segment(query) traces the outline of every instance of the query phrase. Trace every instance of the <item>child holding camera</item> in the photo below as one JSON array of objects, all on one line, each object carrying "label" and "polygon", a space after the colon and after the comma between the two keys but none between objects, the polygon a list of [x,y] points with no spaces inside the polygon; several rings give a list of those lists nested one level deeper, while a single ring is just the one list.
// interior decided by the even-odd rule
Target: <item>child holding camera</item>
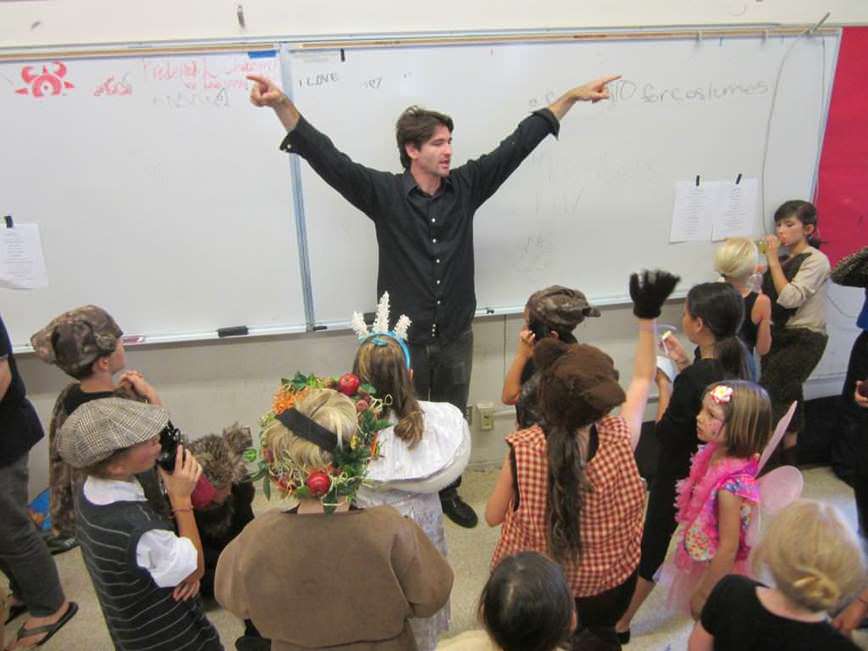
[{"label": "child holding camera", "polygon": [[[206,618],[197,595],[204,570],[203,553],[190,498],[202,471],[194,457],[177,443],[179,434],[169,423],[168,413],[163,407],[121,398],[106,398],[85,403],[71,414],[59,432],[57,444],[63,460],[86,475],[76,500],[76,532],[81,543],[82,553],[115,648],[145,648],[223,650],[218,633]],[[178,531],[149,505],[136,476],[153,468],[160,458],[160,471]],[[177,444],[173,470],[171,461],[160,456],[172,447],[171,443]]]}]

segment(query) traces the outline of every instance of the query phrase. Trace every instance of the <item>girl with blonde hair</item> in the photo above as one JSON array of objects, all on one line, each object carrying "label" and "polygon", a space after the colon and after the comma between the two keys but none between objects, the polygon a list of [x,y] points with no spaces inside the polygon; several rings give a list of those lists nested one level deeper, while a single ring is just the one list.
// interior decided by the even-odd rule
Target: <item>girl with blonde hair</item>
[{"label": "girl with blonde hair", "polygon": [[261,464],[268,485],[274,484],[282,495],[296,498],[299,505],[287,511],[272,509],[254,519],[225,549],[218,562],[215,584],[215,598],[228,610],[245,619],[252,619],[275,651],[298,649],[365,649],[369,651],[403,651],[417,648],[409,622],[410,617],[429,617],[442,608],[449,596],[454,575],[445,560],[416,523],[387,506],[359,510],[353,503],[371,458],[377,455],[378,400],[357,386],[340,385],[341,393],[325,386],[339,386],[336,380],[298,375],[282,383],[270,412],[262,419]]},{"label": "girl with blonde hair", "polygon": [[865,562],[857,536],[834,507],[814,501],[800,500],[781,510],[752,554],[752,564],[758,576],[766,569],[772,580],[773,588],[743,576],[727,576],[720,581],[712,592],[689,639],[689,651],[728,649],[747,651],[754,649],[780,649],[838,651],[857,649],[856,645],[833,628],[826,615],[863,584],[865,575]]},{"label": "girl with blonde hair", "polygon": [[768,353],[772,343],[771,332],[771,302],[768,296],[753,290],[749,285],[750,278],[757,270],[758,249],[754,242],[746,238],[729,238],[715,250],[714,267],[724,280],[735,288],[744,300],[744,313],[745,317],[739,330],[738,335],[748,348],[749,353],[750,379],[756,382],[759,378],[754,352],[761,357]]}]

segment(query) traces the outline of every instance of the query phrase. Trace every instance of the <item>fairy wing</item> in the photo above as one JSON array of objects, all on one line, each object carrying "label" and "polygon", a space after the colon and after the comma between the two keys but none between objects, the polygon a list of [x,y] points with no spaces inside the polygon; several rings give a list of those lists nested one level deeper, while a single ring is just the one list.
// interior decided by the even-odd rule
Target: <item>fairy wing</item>
[{"label": "fairy wing", "polygon": [[764,466],[784,435],[797,407],[795,400],[784,415],[779,421],[760,458],[759,465],[760,472]]}]

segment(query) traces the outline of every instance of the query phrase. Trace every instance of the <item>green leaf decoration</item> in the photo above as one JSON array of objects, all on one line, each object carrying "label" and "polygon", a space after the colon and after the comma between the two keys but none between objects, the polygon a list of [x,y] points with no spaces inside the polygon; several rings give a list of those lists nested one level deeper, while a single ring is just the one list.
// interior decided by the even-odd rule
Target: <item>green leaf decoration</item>
[{"label": "green leaf decoration", "polygon": [[270,479],[268,474],[266,473],[263,479],[263,492],[266,498],[266,499],[270,500],[271,493],[270,484]]},{"label": "green leaf decoration", "polygon": [[248,463],[252,463],[256,461],[258,457],[258,453],[257,449],[253,448],[246,448],[242,456],[244,461]]}]

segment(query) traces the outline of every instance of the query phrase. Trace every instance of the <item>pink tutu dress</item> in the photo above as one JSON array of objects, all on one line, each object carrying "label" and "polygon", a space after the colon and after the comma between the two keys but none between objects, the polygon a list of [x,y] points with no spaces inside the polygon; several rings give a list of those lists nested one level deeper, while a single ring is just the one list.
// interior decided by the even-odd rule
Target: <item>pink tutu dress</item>
[{"label": "pink tutu dress", "polygon": [[677,611],[689,614],[689,602],[705,571],[717,551],[719,543],[717,494],[721,491],[726,491],[742,499],[740,540],[734,567],[730,573],[748,574],[747,560],[750,552],[748,537],[751,522],[760,500],[760,487],[757,480],[760,460],[756,456],[746,459],[726,457],[714,463],[711,459],[718,447],[714,442],[699,448],[693,459],[688,477],[678,482],[676,502],[678,527],[675,537],[675,552],[660,570],[659,583],[669,588],[668,606]]}]

